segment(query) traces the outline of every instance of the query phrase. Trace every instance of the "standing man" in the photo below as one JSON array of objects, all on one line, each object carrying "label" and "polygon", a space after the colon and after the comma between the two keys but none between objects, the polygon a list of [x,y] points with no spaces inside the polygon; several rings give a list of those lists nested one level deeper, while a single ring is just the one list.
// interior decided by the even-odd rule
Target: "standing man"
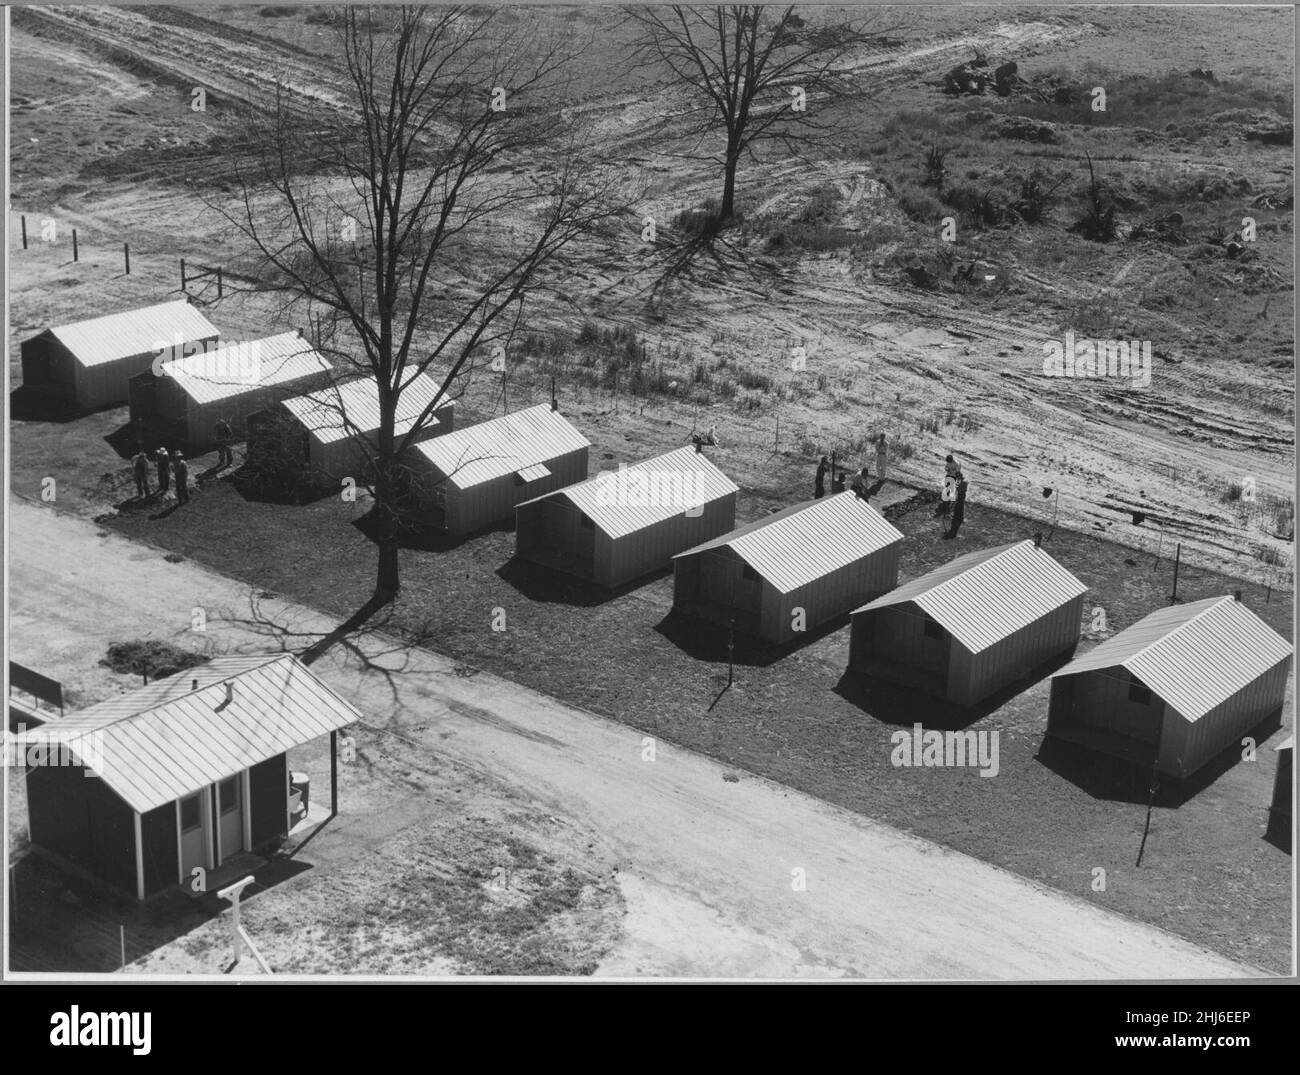
[{"label": "standing man", "polygon": [[140,449],[133,458],[132,463],[138,499],[146,499],[150,494],[148,482],[148,459],[144,451]]},{"label": "standing man", "polygon": [[885,433],[881,432],[877,437],[875,449],[877,467],[878,481],[883,484],[886,478],[888,459],[888,454]]},{"label": "standing man", "polygon": [[157,455],[157,467],[160,497],[168,492],[170,481],[170,461],[165,447],[159,447]]},{"label": "standing man", "polygon": [[940,504],[937,508],[935,514],[945,518],[949,513],[956,496],[958,483],[962,480],[962,472],[953,455],[949,453],[945,460],[945,474]]},{"label": "standing man", "polygon": [[819,499],[825,497],[825,477],[830,468],[827,457],[823,455],[816,469],[814,498]]},{"label": "standing man", "polygon": [[949,530],[942,536],[946,539],[954,539],[964,520],[964,507],[966,499],[968,484],[964,477],[960,477],[957,482],[953,511]]},{"label": "standing man", "polygon": [[215,423],[214,432],[218,447],[218,468],[225,466],[233,466],[233,453],[230,446],[233,439],[233,432],[226,419],[222,418]]},{"label": "standing man", "polygon": [[178,504],[185,504],[189,502],[188,475],[188,468],[181,452],[177,450],[174,455],[172,464],[175,478]]}]

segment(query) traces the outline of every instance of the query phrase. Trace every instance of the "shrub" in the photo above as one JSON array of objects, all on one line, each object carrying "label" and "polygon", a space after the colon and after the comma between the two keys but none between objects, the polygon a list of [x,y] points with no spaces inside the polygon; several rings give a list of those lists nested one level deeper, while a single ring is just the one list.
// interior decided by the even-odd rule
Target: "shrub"
[{"label": "shrub", "polygon": [[110,644],[105,658],[101,659],[100,664],[120,674],[147,675],[151,680],[175,674],[195,666],[207,663],[208,657],[181,648],[161,640],[152,639],[130,641]]}]

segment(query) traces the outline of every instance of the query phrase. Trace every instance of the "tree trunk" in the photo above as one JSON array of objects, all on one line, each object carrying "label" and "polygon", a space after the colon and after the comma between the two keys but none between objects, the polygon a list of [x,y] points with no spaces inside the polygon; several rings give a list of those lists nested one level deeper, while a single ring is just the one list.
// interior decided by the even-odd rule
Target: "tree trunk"
[{"label": "tree trunk", "polygon": [[389,504],[377,504],[378,516],[378,567],[375,594],[376,598],[386,601],[392,600],[399,594],[400,586],[398,553],[399,549],[397,522]]},{"label": "tree trunk", "polygon": [[736,175],[739,161],[739,154],[728,153],[725,162],[724,188],[720,212],[720,222],[726,222],[733,216],[734,208]]}]

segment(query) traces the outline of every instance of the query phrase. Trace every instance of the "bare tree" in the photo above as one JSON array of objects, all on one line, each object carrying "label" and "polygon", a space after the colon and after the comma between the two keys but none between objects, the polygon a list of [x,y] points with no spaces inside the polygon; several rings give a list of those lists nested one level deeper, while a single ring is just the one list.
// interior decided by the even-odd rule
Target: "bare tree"
[{"label": "bare tree", "polygon": [[718,221],[723,224],[734,216],[736,179],[740,162],[762,141],[778,141],[790,150],[831,128],[816,110],[853,92],[853,81],[844,63],[854,49],[879,39],[886,31],[874,23],[811,26],[791,8],[770,9],[758,4],[708,7],[631,8],[627,17],[642,30],[637,52],[641,64],[665,64],[677,81],[691,89],[696,100],[691,133],[702,143],[721,132],[721,150],[708,156],[721,164],[723,186]]},{"label": "bare tree", "polygon": [[[573,42],[545,36],[531,16],[478,7],[342,9],[337,27],[345,74],[334,99],[304,106],[301,93],[282,86],[271,103],[251,117],[253,150],[237,169],[237,195],[227,203],[210,202],[255,248],[261,285],[284,296],[284,312],[305,313],[313,345],[335,363],[339,379],[366,376],[376,383],[380,426],[356,442],[367,463],[357,482],[371,491],[379,557],[374,602],[388,601],[399,592],[399,544],[411,479],[410,454],[438,408],[462,389],[476,362],[509,342],[528,298],[546,285],[545,273],[563,249],[616,211],[597,172],[567,147],[558,101]],[[425,373],[436,374],[441,390],[416,416],[399,416],[403,392]],[[357,427],[336,393],[341,421],[349,434],[368,432]]]}]

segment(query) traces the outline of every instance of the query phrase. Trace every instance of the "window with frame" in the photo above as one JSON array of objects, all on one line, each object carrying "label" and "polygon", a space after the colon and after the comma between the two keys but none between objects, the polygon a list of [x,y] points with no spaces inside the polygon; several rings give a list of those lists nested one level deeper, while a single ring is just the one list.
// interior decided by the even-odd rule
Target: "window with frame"
[{"label": "window with frame", "polygon": [[219,799],[221,814],[227,814],[239,808],[238,777],[233,777],[221,782],[219,786]]}]

